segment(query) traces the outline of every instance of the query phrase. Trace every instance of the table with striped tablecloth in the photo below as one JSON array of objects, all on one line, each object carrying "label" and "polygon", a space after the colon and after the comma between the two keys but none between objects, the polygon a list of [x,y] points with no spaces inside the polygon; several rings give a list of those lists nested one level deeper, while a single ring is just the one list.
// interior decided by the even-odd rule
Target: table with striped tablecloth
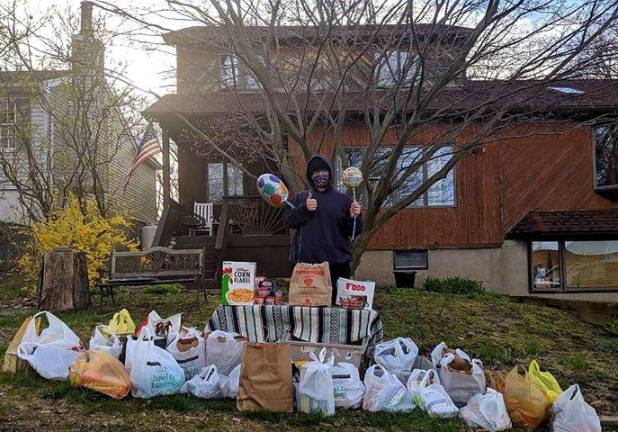
[{"label": "table with striped tablecloth", "polygon": [[208,324],[209,331],[220,330],[237,333],[245,337],[252,342],[274,342],[285,339],[288,335],[293,339],[307,342],[352,345],[367,342],[367,354],[371,355],[376,344],[382,341],[383,337],[382,322],[377,311],[371,309],[355,310],[336,307],[306,307],[283,305],[254,305],[242,306],[220,305],[213,314]]}]

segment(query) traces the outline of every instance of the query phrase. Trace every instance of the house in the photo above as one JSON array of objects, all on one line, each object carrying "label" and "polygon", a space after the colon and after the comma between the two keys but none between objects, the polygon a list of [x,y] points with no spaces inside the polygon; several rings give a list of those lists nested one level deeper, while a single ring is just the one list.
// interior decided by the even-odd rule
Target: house
[{"label": "house", "polygon": [[70,70],[54,70],[0,71],[0,180],[0,220],[5,222],[26,223],[51,204],[52,196],[61,190],[70,191],[78,190],[86,196],[101,197],[106,201],[100,206],[111,211],[125,211],[140,224],[154,223],[158,220],[156,174],[161,164],[152,158],[138,167],[127,190],[123,193],[123,183],[131,165],[138,145],[115,97],[110,91],[103,71],[104,53],[102,43],[94,37],[92,29],[92,2],[82,2],[81,30],[72,38]]},{"label": "house", "polygon": [[[517,123],[495,131],[486,143],[463,158],[446,177],[428,190],[417,202],[397,214],[374,236],[354,276],[375,280],[384,286],[402,282],[414,272],[416,286],[426,277],[464,276],[482,281],[485,287],[510,295],[594,300],[599,301],[618,300],[618,127],[607,120],[618,113],[618,80],[564,80],[550,83],[539,81],[473,81],[463,72],[431,102],[433,109],[465,109],[481,100],[509,99],[509,111],[523,114]],[[252,207],[260,206],[253,180],[217,155],[196,152],[194,143],[186,135],[186,120],[202,125],[240,110],[263,114],[265,103],[255,79],[236,59],[212,42],[223,36],[217,27],[193,27],[164,34],[165,43],[177,47],[177,94],[165,95],[145,112],[160,123],[169,148],[170,136],[178,146],[179,180],[179,203],[168,198],[156,241],[166,245],[170,238],[180,247],[198,244],[217,250],[228,259],[255,259],[268,275],[279,276],[289,272],[289,265],[283,265],[288,234],[277,226],[261,238],[243,235],[242,229],[226,238],[220,226],[216,236],[191,236],[180,220],[192,211],[195,202],[214,202],[226,216],[235,203],[256,200]],[[350,116],[340,138],[350,162],[358,161],[369,141],[363,122]],[[448,47],[436,49],[435,67],[439,68],[448,61],[449,49],[457,49],[457,39],[468,30],[460,27],[444,27]],[[282,27],[278,29],[280,52],[291,52],[300,45],[294,28]],[[351,90],[344,95],[361,109],[371,102],[364,93]],[[309,95],[301,102],[310,110],[316,100]],[[264,172],[274,168],[260,164],[249,167]],[[441,126],[437,123],[424,134],[439,133]],[[425,166],[419,174],[425,176],[437,166]],[[252,206],[237,206],[246,217]],[[233,247],[226,250],[223,242],[233,239]],[[266,31],[258,27],[253,34],[258,38]],[[334,141],[331,131],[326,133],[326,143]],[[332,149],[327,146],[320,151],[328,155]],[[394,26],[391,31],[406,31]],[[219,219],[224,226],[228,217]],[[278,259],[278,267],[270,262]]]}]

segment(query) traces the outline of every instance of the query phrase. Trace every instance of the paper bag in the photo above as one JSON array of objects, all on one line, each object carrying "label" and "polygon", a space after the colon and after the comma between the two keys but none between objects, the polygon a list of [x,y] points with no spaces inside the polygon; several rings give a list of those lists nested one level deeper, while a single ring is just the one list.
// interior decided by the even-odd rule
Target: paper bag
[{"label": "paper bag", "polygon": [[332,288],[329,266],[327,262],[319,264],[296,263],[290,282],[289,299],[289,305],[308,306],[331,306]]},{"label": "paper bag", "polygon": [[293,412],[293,394],[291,352],[290,344],[276,343],[246,343],[243,352],[239,383],[239,391],[237,399],[237,408],[241,411],[247,411],[264,410],[272,412]]},{"label": "paper bag", "polygon": [[[19,359],[17,355],[18,347],[21,342],[32,316],[25,319],[21,326],[11,341],[5,352],[3,361],[2,372],[13,373],[13,374],[20,370],[24,370],[28,367],[28,363],[26,361]],[[38,317],[35,323],[37,333],[40,333],[40,325],[41,323]]]}]

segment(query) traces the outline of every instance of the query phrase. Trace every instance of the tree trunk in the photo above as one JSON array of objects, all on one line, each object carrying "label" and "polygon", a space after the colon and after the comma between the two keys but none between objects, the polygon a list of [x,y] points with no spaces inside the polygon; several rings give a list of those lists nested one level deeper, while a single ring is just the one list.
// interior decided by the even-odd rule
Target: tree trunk
[{"label": "tree trunk", "polygon": [[43,259],[37,295],[37,304],[40,310],[66,310],[85,307],[90,305],[90,297],[86,258],[85,253],[66,248],[58,248],[44,254]]}]

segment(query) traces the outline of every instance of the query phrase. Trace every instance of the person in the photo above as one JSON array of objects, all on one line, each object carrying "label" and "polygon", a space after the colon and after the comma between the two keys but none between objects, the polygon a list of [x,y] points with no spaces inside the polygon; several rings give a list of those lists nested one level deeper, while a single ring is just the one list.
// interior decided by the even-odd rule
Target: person
[{"label": "person", "polygon": [[[286,226],[296,230],[292,240],[290,257],[293,263],[301,262],[314,264],[328,261],[333,289],[332,304],[336,304],[336,282],[339,277],[350,278],[350,262],[352,257],[350,249],[350,238],[355,228],[354,236],[358,236],[362,231],[363,225],[360,204],[333,188],[333,170],[329,161],[322,156],[314,155],[308,161],[306,173],[311,189],[295,195],[291,202],[295,208],[287,206],[283,214],[283,220]],[[355,215],[357,220],[354,226],[354,219]]]}]

